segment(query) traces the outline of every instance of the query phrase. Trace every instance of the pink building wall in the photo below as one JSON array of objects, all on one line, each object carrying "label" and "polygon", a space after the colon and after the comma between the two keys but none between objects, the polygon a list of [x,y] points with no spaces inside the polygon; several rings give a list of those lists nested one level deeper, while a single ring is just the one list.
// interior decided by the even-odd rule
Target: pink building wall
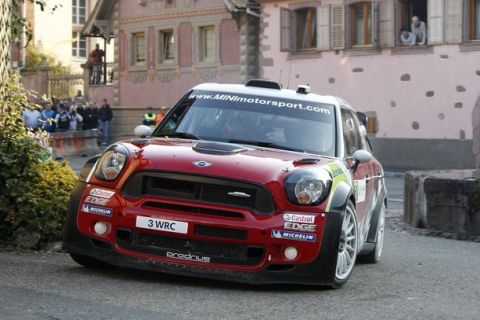
[{"label": "pink building wall", "polygon": [[280,7],[287,7],[289,2],[264,3],[262,7],[263,27],[261,41],[261,77],[280,81],[284,87],[296,88],[298,84],[309,84],[314,92],[327,95],[339,96],[345,99],[355,108],[360,111],[375,111],[379,123],[377,137],[383,138],[430,139],[472,139],[472,114],[475,103],[480,95],[480,51],[460,52],[459,45],[435,45],[432,53],[393,54],[391,49],[385,49],[377,54],[359,56],[347,55],[340,51],[322,51],[316,58],[289,58],[289,53],[280,52]]}]

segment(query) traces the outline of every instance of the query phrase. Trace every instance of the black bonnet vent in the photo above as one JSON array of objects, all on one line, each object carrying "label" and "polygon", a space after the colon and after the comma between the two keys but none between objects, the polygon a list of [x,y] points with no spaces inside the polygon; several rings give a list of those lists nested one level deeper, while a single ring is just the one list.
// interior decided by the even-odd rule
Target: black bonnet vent
[{"label": "black bonnet vent", "polygon": [[213,142],[199,142],[193,146],[193,150],[197,151],[197,152],[206,154],[229,155],[236,154],[247,150],[246,148],[238,145],[232,144]]}]

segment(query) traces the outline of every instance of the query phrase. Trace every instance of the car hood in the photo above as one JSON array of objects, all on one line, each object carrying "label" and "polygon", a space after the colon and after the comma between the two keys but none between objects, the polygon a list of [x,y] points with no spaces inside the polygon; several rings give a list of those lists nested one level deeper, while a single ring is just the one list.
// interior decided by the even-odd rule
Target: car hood
[{"label": "car hood", "polygon": [[288,173],[301,167],[321,166],[336,160],[335,158],[325,157],[309,154],[247,145],[167,138],[153,138],[146,140],[130,140],[125,143],[137,156],[142,161],[137,170],[155,170],[186,173],[219,177],[260,183],[265,185],[274,181],[281,181]]}]

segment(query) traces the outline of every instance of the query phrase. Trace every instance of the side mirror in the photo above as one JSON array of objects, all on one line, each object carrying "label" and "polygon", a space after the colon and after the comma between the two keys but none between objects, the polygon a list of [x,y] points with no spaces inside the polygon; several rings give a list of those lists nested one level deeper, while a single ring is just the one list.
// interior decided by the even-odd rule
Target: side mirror
[{"label": "side mirror", "polygon": [[135,136],[140,137],[138,138],[143,138],[151,136],[152,132],[153,132],[149,126],[144,125],[140,125],[136,127],[135,126],[134,132]]},{"label": "side mirror", "polygon": [[354,160],[359,163],[365,163],[371,161],[373,158],[373,156],[369,151],[365,150],[358,150],[354,152],[352,156]]},{"label": "side mirror", "polygon": [[358,118],[361,124],[366,128],[368,125],[368,118],[366,114],[362,112],[356,112]]}]

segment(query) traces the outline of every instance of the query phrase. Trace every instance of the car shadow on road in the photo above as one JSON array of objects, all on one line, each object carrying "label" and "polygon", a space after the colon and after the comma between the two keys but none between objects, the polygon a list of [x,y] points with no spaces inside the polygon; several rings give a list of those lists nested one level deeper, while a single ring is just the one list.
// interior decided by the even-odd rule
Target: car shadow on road
[{"label": "car shadow on road", "polygon": [[73,266],[68,268],[67,272],[72,273],[78,276],[98,276],[110,279],[110,280],[129,281],[148,284],[157,283],[160,285],[164,285],[180,287],[189,287],[194,288],[199,287],[203,289],[222,290],[228,290],[249,291],[262,293],[263,292],[276,292],[280,293],[297,292],[306,292],[327,291],[332,289],[327,286],[301,285],[299,284],[249,284],[226,281],[200,278],[179,275],[175,275],[159,272],[130,269],[113,267],[109,269],[97,269],[87,268],[80,266]]}]

